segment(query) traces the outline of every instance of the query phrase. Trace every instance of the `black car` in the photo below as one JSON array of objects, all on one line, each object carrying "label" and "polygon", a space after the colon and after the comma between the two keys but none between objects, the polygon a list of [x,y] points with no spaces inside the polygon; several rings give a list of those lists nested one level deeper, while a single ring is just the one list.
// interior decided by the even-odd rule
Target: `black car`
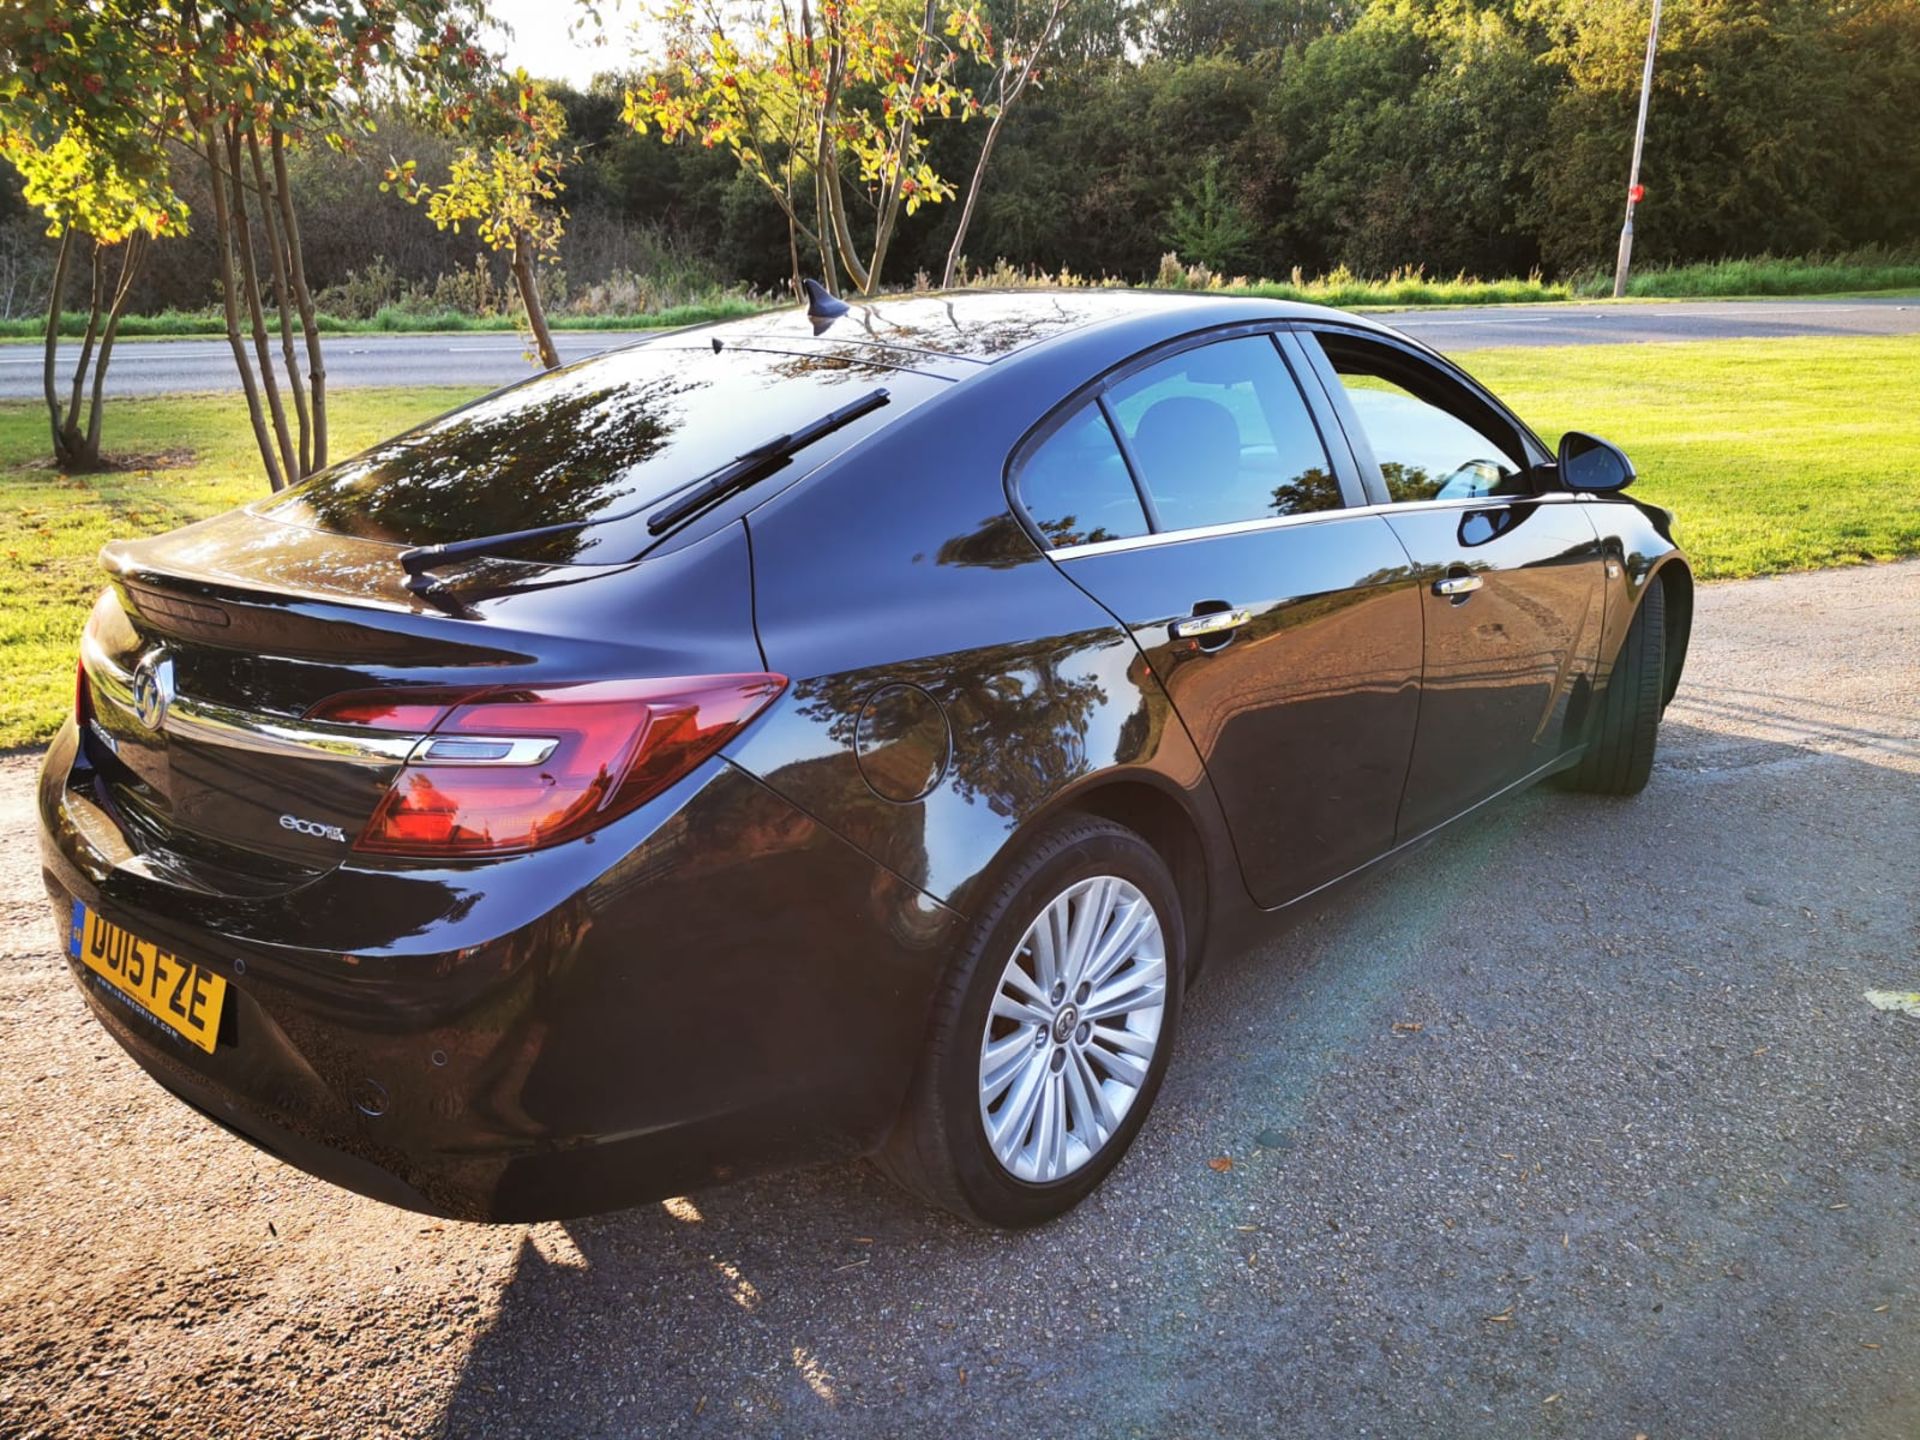
[{"label": "black car", "polygon": [[1287,907],[1543,776],[1614,795],[1641,789],[1688,644],[1693,582],[1666,513],[1621,494],[1634,472],[1617,449],[1574,433],[1554,453],[1456,366],[1380,325],[1324,309],[1253,300],[1085,291],[942,295],[796,310],[670,334],[497,392],[245,509],[103,553],[110,581],[84,631],[75,705],[39,782],[45,874],[74,974],[100,1022],[170,1092],[275,1156],[371,1196],[454,1217],[531,1221],[633,1204],[782,1164],[867,1153],[923,1197],[984,1222],[1019,1226],[1056,1216],[1089,1192],[1129,1147],[1167,1070],[1184,993],[1207,955],[1244,942]]}]

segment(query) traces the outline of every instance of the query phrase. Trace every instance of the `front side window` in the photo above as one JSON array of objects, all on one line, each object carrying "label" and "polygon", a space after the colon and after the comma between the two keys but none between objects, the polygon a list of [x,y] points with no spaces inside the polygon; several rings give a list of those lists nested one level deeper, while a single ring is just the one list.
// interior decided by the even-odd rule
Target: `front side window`
[{"label": "front side window", "polygon": [[1111,389],[1108,399],[1153,501],[1160,529],[1170,531],[1335,509],[1344,503],[1328,457],[1297,385],[1270,336],[1254,334],[1185,350],[1129,376]]},{"label": "front side window", "polygon": [[1090,403],[1059,427],[1030,454],[1019,471],[1018,488],[1027,512],[1052,549],[1133,537],[1148,533],[1147,521],[1127,465],[1112,432],[1098,407]]},{"label": "front side window", "polygon": [[1321,341],[1376,459],[1391,502],[1437,501],[1530,493],[1525,468],[1514,453],[1515,440],[1497,438],[1506,427],[1493,425],[1468,394],[1412,360],[1386,348],[1326,335]]}]

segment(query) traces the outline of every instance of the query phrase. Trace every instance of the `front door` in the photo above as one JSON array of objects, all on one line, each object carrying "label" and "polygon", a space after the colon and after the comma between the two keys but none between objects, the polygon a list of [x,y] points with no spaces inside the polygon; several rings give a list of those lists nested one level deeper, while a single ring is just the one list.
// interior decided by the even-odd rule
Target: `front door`
[{"label": "front door", "polygon": [[1413,741],[1421,650],[1421,602],[1401,543],[1380,516],[1347,513],[1361,498],[1356,470],[1341,446],[1336,469],[1282,352],[1294,343],[1256,332],[1181,349],[1121,377],[1061,422],[1019,462],[1015,493],[1065,573],[1129,629],[1173,708],[1165,723],[1184,723],[1203,759],[1227,818],[1247,888],[1262,906],[1281,905],[1390,849]]},{"label": "front door", "polygon": [[1602,620],[1604,560],[1598,535],[1574,495],[1535,487],[1543,457],[1504,412],[1466,383],[1411,348],[1336,330],[1318,334],[1326,364],[1319,367],[1382,515],[1411,560],[1423,611],[1425,646],[1418,730],[1397,834],[1409,840],[1558,759],[1577,736],[1584,706],[1591,693]]}]

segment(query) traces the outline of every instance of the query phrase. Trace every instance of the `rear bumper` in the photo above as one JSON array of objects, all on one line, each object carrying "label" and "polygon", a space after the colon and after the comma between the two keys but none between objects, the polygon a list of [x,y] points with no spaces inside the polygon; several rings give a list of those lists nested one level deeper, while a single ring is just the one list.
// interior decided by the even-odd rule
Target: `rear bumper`
[{"label": "rear bumper", "polygon": [[906,1091],[955,917],[724,760],[714,760],[654,802],[587,839],[534,854],[440,870],[349,864],[291,892],[243,898],[207,895],[170,880],[154,859],[133,854],[91,785],[68,725],[49,752],[39,789],[44,879],[64,927],[73,901],[228,978],[228,1008],[212,1055],[141,1018],[75,958],[68,962],[99,1023],[167,1090],[270,1153],[322,1178],[396,1205],[467,1220],[559,1219],[677,1194],[759,1170],[864,1151],[880,1140]]}]

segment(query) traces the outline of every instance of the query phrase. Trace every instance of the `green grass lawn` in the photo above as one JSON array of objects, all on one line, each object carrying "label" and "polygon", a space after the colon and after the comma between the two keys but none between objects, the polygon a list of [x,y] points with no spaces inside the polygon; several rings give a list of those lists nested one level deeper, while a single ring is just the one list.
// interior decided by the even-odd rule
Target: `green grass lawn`
[{"label": "green grass lawn", "polygon": [[[48,739],[70,704],[78,630],[102,582],[96,553],[110,539],[156,533],[220,512],[266,493],[243,401],[235,395],[111,400],[107,409],[105,447],[110,454],[148,458],[152,467],[68,479],[49,467],[45,411],[36,403],[0,403],[0,749]],[[334,395],[332,407],[332,452],[344,456],[474,396],[476,388],[405,390],[355,390]]]},{"label": "green grass lawn", "polygon": [[1640,473],[1633,494],[1677,511],[1677,534],[1702,579],[1720,579],[1892,559],[1920,551],[1920,337],[1819,338],[1494,350],[1465,353],[1461,361],[1553,445],[1565,429],[1590,430],[1624,447]]},{"label": "green grass lawn", "polygon": [[[1552,443],[1565,428],[1588,429],[1623,445],[1641,470],[1635,493],[1678,511],[1678,532],[1702,578],[1724,578],[1889,559],[1920,551],[1920,336],[1882,339],[1826,338],[1495,350],[1469,353],[1464,362]],[[0,403],[0,747],[37,743],[50,735],[70,702],[75,640],[100,578],[95,556],[106,539],[152,533],[200,518],[265,493],[243,407],[237,396],[116,400],[107,411],[107,449],[120,455],[157,457],[149,467],[68,480],[45,466],[45,418],[37,404]],[[333,452],[341,456],[471,397],[473,389],[338,391],[334,401]]]}]

